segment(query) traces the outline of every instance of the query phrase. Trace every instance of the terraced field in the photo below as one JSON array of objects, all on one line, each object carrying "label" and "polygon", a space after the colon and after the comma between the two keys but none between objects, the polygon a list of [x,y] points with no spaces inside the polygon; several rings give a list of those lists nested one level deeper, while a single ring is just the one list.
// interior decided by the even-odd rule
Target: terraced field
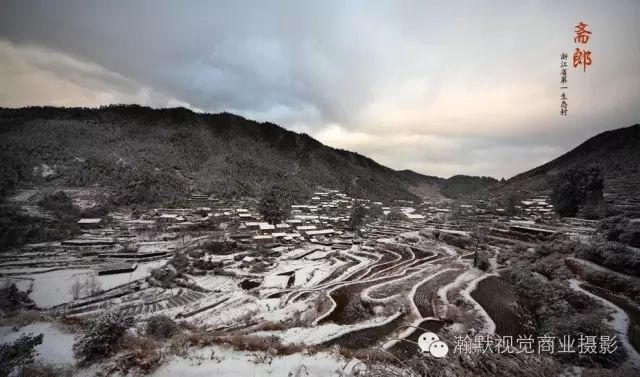
[{"label": "terraced field", "polygon": [[407,269],[407,277],[385,284],[380,284],[372,287],[368,293],[369,298],[375,300],[385,300],[403,293],[404,292],[409,292],[416,284],[425,279],[425,277],[435,273],[441,268],[437,266],[426,266],[428,267],[416,268],[411,268]]},{"label": "terraced field", "polygon": [[392,332],[402,324],[404,315],[400,315],[395,319],[384,325],[373,327],[352,332],[332,340],[324,344],[329,346],[334,345],[339,345],[343,347],[354,349],[362,349],[371,347],[383,340]]},{"label": "terraced field", "polygon": [[414,296],[414,302],[420,314],[423,318],[435,316],[434,314],[432,302],[440,288],[452,282],[460,275],[461,271],[459,270],[454,270],[450,271],[446,271],[441,273],[419,285]]},{"label": "terraced field", "polygon": [[368,319],[373,316],[373,305],[361,299],[361,292],[374,285],[395,280],[401,277],[396,276],[391,276],[361,283],[357,283],[341,286],[330,293],[330,297],[336,304],[334,309],[324,318],[319,323],[332,322],[343,325],[354,324]]},{"label": "terraced field", "polygon": [[[283,329],[274,332],[292,330],[289,320],[297,321],[294,332],[307,333],[319,347],[336,346],[354,351],[381,346],[390,347],[389,352],[402,359],[412,357],[419,349],[414,343],[423,330],[438,332],[443,331],[448,318],[437,318],[436,298],[440,289],[453,283],[459,276],[470,268],[470,264],[460,258],[461,252],[436,240],[412,235],[406,238],[399,236],[408,229],[386,226],[368,234],[362,244],[338,251],[330,250],[333,255],[325,259],[313,256],[316,245],[287,256],[286,250],[281,254],[282,258],[272,265],[281,267],[260,275],[254,272],[242,276],[241,261],[228,261],[225,266],[235,267],[236,274],[225,277],[212,274],[203,279],[187,277],[193,281],[206,283],[201,289],[150,287],[143,281],[99,297],[96,302],[87,302],[68,309],[68,314],[83,316],[92,314],[115,306],[119,311],[142,320],[154,314],[165,314],[177,319],[192,321],[216,330],[249,334],[256,327]],[[270,278],[276,281],[283,276],[297,274],[300,270],[312,272],[300,275],[315,283],[293,286],[264,284]],[[494,280],[488,280],[477,289],[481,291]],[[420,328],[412,332],[406,329],[417,323]],[[407,338],[392,345],[401,335]],[[223,279],[218,285],[215,279]],[[246,281],[253,282],[248,287]]]},{"label": "terraced field", "polygon": [[640,304],[632,302],[629,298],[626,297],[596,286],[585,284],[582,288],[612,303],[622,309],[627,315],[629,319],[628,330],[628,335],[629,341],[636,351],[640,353]]},{"label": "terraced field", "polygon": [[420,327],[412,331],[411,335],[393,345],[389,350],[393,355],[403,360],[408,359],[420,353],[420,349],[416,346],[419,336],[424,332],[433,332],[437,334],[442,330],[443,322],[439,320],[425,319],[423,321],[418,323],[416,327]]},{"label": "terraced field", "polygon": [[496,326],[496,333],[502,336],[516,336],[526,334],[532,334],[532,329],[524,324],[533,322],[528,313],[519,305],[517,297],[511,288],[507,285],[498,277],[491,276],[479,282],[475,290],[471,293],[471,297],[481,305],[494,322]]}]

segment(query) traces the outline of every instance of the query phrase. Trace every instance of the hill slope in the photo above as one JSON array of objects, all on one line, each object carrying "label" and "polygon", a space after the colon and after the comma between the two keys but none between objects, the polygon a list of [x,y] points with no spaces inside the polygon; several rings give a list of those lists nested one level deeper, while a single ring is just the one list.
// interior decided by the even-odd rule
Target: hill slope
[{"label": "hill slope", "polygon": [[419,199],[409,188],[424,185],[432,185],[442,179],[405,171],[399,172],[381,165],[362,155],[326,146],[305,134],[297,134],[270,123],[259,123],[231,114],[197,114],[183,108],[155,109],[133,105],[122,105],[97,109],[55,108],[0,109],[0,155],[4,163],[0,171],[3,192],[16,186],[47,183],[62,186],[82,186],[99,185],[117,192],[117,204],[164,201],[177,199],[194,190],[226,196],[237,195],[259,196],[261,190],[276,184],[283,185],[305,195],[318,186],[340,189],[353,196],[378,200],[401,199]]},{"label": "hill slope", "polygon": [[640,214],[640,125],[636,124],[632,126],[603,132],[589,139],[572,150],[545,164],[523,173],[517,175],[508,180],[506,184],[500,188],[500,191],[524,190],[534,192],[545,192],[550,190],[554,179],[561,171],[577,166],[599,165],[604,175],[604,193],[605,199],[611,209]]}]

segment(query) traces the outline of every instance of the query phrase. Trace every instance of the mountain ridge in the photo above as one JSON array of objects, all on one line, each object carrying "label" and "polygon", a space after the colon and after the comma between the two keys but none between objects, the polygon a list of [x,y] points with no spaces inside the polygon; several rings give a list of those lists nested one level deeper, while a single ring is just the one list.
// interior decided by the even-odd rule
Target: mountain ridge
[{"label": "mountain ridge", "polygon": [[548,194],[560,173],[569,169],[593,166],[598,167],[603,177],[603,193],[608,215],[624,213],[634,216],[640,216],[640,123],[631,126],[605,131],[598,134],[588,139],[569,151],[546,163],[512,177],[494,191],[494,194],[502,194],[515,191],[524,191],[534,194]]},{"label": "mountain ridge", "polygon": [[157,109],[136,105],[113,105],[99,108],[32,107],[13,109],[0,108],[0,132],[3,136],[0,152],[7,163],[1,171],[6,190],[18,184],[37,184],[43,182],[31,174],[38,170],[52,170],[46,181],[71,186],[99,185],[126,192],[130,187],[149,186],[125,195],[120,202],[127,204],[146,199],[173,200],[191,190],[229,195],[258,195],[261,188],[282,184],[307,195],[315,186],[338,188],[354,196],[380,200],[404,199],[420,200],[414,187],[441,184],[445,179],[406,170],[394,170],[358,153],[327,146],[307,134],[294,132],[269,122],[257,122],[232,113],[202,114],[183,108]]},{"label": "mountain ridge", "polygon": [[444,178],[419,173],[408,169],[394,170],[358,153],[328,146],[304,133],[297,133],[270,122],[259,122],[226,112],[214,114],[194,112],[184,108],[153,108],[137,105],[111,105],[97,108],[28,107],[24,108],[0,108],[0,155],[5,163],[0,169],[2,195],[19,185],[97,186],[109,189],[120,197],[115,201],[121,204],[177,200],[194,191],[211,193],[223,196],[259,196],[262,190],[274,185],[284,185],[300,195],[309,195],[316,187],[335,188],[357,197],[379,200],[401,199],[419,201],[426,198],[440,197],[457,198],[479,197],[513,191],[548,192],[557,173],[571,166],[598,163],[606,166],[605,187],[617,201],[625,192],[640,193],[640,151],[633,145],[640,145],[640,125],[607,131],[596,135],[555,159],[501,182],[494,178],[460,175]]},{"label": "mountain ridge", "polygon": [[[583,163],[596,163],[595,159],[605,157],[608,153],[604,153],[603,148],[609,151],[626,152],[632,152],[625,150],[632,145],[635,140],[640,146],[640,124],[636,124],[627,127],[619,128],[602,132],[593,136],[572,149],[550,161],[534,168],[511,177],[508,181],[514,181],[533,176],[547,173],[564,165]],[[616,169],[628,167],[628,164],[621,164],[616,160]],[[628,153],[637,159],[640,153]],[[639,150],[635,148],[636,152]]]}]

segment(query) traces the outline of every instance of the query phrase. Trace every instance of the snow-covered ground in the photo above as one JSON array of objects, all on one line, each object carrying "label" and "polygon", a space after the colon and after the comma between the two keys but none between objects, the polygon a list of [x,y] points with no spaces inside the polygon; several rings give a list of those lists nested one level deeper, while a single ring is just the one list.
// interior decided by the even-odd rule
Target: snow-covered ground
[{"label": "snow-covered ground", "polygon": [[173,358],[150,375],[156,377],[202,377],[221,376],[238,377],[249,376],[256,377],[291,376],[324,377],[341,376],[340,372],[347,362],[328,353],[321,353],[310,355],[298,353],[291,355],[266,358],[261,354],[244,351],[237,351],[220,347],[207,347],[194,352],[188,359],[182,358]]},{"label": "snow-covered ground", "polygon": [[270,271],[271,276],[284,273],[289,273],[293,272],[295,278],[293,284],[294,287],[314,286],[325,278],[336,268],[344,264],[344,262],[337,262],[333,259],[324,259],[316,260],[312,257],[319,252],[315,252],[297,260],[289,260],[279,263],[275,268]]},{"label": "snow-covered ground", "polygon": [[452,268],[446,268],[448,269],[443,269],[435,273],[428,276],[413,286],[410,292],[408,297],[410,304],[411,311],[414,317],[421,318],[420,312],[415,302],[415,296],[418,288],[424,284],[428,284],[428,280],[429,281],[442,274],[451,271],[456,270]]},{"label": "snow-covered ground", "polygon": [[106,290],[139,279],[146,277],[152,269],[162,267],[166,262],[166,260],[162,259],[153,261],[138,263],[137,269],[130,273],[126,273],[98,276],[102,289]]},{"label": "snow-covered ground", "polygon": [[[473,306],[476,312],[483,318],[484,326],[482,331],[490,334],[494,334],[496,329],[495,323],[485,310],[476,300],[471,297],[471,293],[476,289],[479,282],[490,276],[500,276],[496,273],[485,273],[475,268],[471,270],[478,270],[480,274],[480,276],[468,282],[467,286],[462,290],[460,291],[460,295],[469,303]],[[488,258],[491,265],[491,270],[495,270],[496,266],[496,262],[495,258]]]},{"label": "snow-covered ground", "polygon": [[74,335],[68,333],[59,328],[56,324],[48,322],[36,322],[18,329],[20,331],[13,331],[11,327],[0,327],[0,343],[5,343],[12,342],[24,334],[30,334],[37,335],[41,333],[44,335],[42,344],[38,345],[36,349],[39,358],[50,362],[66,364],[72,364],[76,361],[73,356],[72,347],[74,340]]},{"label": "snow-covered ground", "polygon": [[21,291],[25,292],[31,287],[32,281],[31,279],[19,278],[7,277],[5,278],[0,278],[0,286],[4,286],[10,284],[15,284],[17,289]]},{"label": "snow-covered ground", "polygon": [[33,292],[29,295],[39,307],[46,308],[72,301],[72,296],[70,292],[71,288],[75,281],[82,281],[95,274],[103,291],[147,276],[150,270],[162,266],[166,261],[164,260],[158,260],[154,261],[139,263],[135,271],[127,273],[97,276],[95,270],[87,268],[77,269],[66,269],[37,274],[24,275],[34,279]]},{"label": "snow-covered ground", "polygon": [[[56,267],[44,267],[40,268],[26,267],[19,267],[17,268],[3,268],[0,270],[2,274],[11,275],[20,275],[37,273],[46,271],[54,269]],[[9,265],[10,263],[6,264]]]},{"label": "snow-covered ground", "polygon": [[631,345],[628,340],[629,318],[625,311],[614,304],[584,289],[579,285],[581,282],[575,279],[569,279],[570,287],[574,290],[582,293],[600,302],[604,305],[612,310],[612,315],[613,319],[608,322],[611,326],[618,334],[618,338],[623,344],[629,356],[629,361],[635,368],[640,368],[640,355]]},{"label": "snow-covered ground", "polygon": [[213,275],[206,275],[202,276],[194,276],[190,278],[198,285],[203,288],[211,291],[228,292],[237,289],[238,280],[230,277],[225,276]]},{"label": "snow-covered ground", "polygon": [[481,270],[473,268],[466,271],[460,275],[452,282],[440,288],[437,293],[439,298],[445,306],[449,304],[448,297],[448,293],[453,289],[459,289],[473,280],[476,279],[484,273]]},{"label": "snow-covered ground", "polygon": [[82,281],[94,271],[90,269],[66,269],[64,270],[58,270],[39,274],[25,275],[34,278],[33,290],[29,297],[40,307],[45,308],[68,302],[73,299],[69,289],[76,280]]},{"label": "snow-covered ground", "polygon": [[301,344],[309,346],[320,344],[352,332],[374,327],[382,326],[391,322],[398,318],[403,313],[399,312],[389,317],[376,317],[371,320],[352,325],[340,325],[333,323],[329,323],[321,325],[317,325],[312,327],[298,327],[292,328],[282,331],[263,331],[254,333],[253,335],[267,337],[276,336],[284,344]]}]

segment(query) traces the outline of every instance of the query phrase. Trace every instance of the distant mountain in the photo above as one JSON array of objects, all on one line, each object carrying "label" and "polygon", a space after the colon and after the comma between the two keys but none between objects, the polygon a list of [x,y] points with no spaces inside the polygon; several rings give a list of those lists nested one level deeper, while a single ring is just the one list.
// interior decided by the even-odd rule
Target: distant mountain
[{"label": "distant mountain", "polygon": [[636,124],[632,126],[603,132],[589,139],[575,148],[559,157],[545,164],[511,178],[504,185],[499,188],[500,192],[515,191],[544,192],[550,191],[554,180],[559,173],[572,167],[598,165],[604,176],[604,196],[610,210],[640,214],[640,125]]},{"label": "distant mountain", "polygon": [[112,191],[117,204],[150,203],[178,200],[195,191],[226,196],[256,196],[263,189],[276,185],[285,186],[302,195],[307,195],[318,186],[339,189],[353,196],[381,200],[401,199],[418,200],[423,193],[439,194],[438,185],[448,181],[407,170],[395,171],[359,154],[326,146],[306,134],[299,134],[270,123],[260,123],[232,114],[199,114],[183,108],[155,109],[133,105],[117,105],[98,109],[37,107],[18,109],[0,109],[0,153],[3,163],[0,168],[1,190],[5,193],[17,186],[46,185],[60,187],[77,187],[98,186]]},{"label": "distant mountain", "polygon": [[451,198],[478,197],[485,197],[489,191],[500,186],[500,182],[496,179],[491,177],[482,177],[463,175],[456,175],[445,180],[439,184],[440,192],[445,196]]}]

